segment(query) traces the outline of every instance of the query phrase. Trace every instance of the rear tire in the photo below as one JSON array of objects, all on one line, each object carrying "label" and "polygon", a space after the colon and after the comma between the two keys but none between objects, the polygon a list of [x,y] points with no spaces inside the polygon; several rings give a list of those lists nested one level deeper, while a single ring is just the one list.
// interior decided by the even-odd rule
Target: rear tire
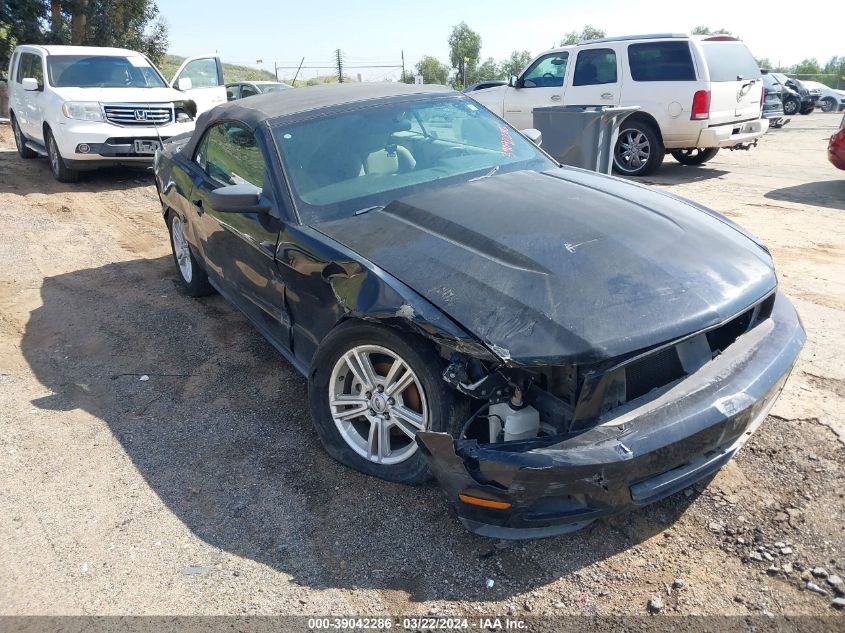
[{"label": "rear tire", "polygon": [[694,166],[699,166],[709,161],[718,154],[720,148],[691,148],[693,149],[672,150],[671,155],[679,162],[685,165]]},{"label": "rear tire", "polygon": [[824,97],[820,103],[820,107],[823,112],[830,112],[834,110],[837,104],[836,100],[831,97]]},{"label": "rear tire", "polygon": [[641,121],[634,121],[629,123],[623,122],[615,148],[613,158],[614,170],[621,175],[638,177],[651,174],[661,165],[665,155],[665,149],[656,132],[651,125]]},{"label": "rear tire", "polygon": [[51,171],[56,180],[63,183],[73,183],[79,181],[79,172],[68,168],[65,163],[64,159],[61,155],[56,142],[51,131],[48,128],[45,133],[45,141],[47,148]]},{"label": "rear tire", "polygon": [[37,152],[26,146],[26,140],[21,130],[14,114],[11,114],[11,122],[17,150],[21,158],[26,159],[32,159],[38,156]]},{"label": "rear tire", "polygon": [[187,294],[192,297],[200,297],[212,294],[216,292],[209,281],[206,273],[195,257],[185,235],[181,218],[174,213],[168,213],[167,224],[169,230],[172,252],[178,275]]},{"label": "rear tire", "polygon": [[783,101],[783,107],[785,115],[790,116],[797,114],[800,108],[800,101],[795,98],[788,98]]},{"label": "rear tire", "polygon": [[[427,461],[413,438],[418,430],[453,433],[468,415],[466,402],[442,381],[443,363],[431,345],[392,328],[355,321],[348,321],[331,331],[320,345],[313,361],[308,393],[312,419],[325,450],[336,460],[363,473],[390,481],[408,484],[421,483],[430,477]],[[409,386],[391,391],[391,386],[400,384],[408,374],[412,380]],[[409,423],[408,412],[417,420]],[[360,362],[357,358],[364,358],[367,368]],[[358,379],[369,374],[372,378]],[[381,400],[389,396],[387,403]]]},{"label": "rear tire", "polygon": [[803,115],[808,115],[812,113],[814,111],[815,107],[814,105],[809,105],[804,107],[800,110],[800,114]]}]

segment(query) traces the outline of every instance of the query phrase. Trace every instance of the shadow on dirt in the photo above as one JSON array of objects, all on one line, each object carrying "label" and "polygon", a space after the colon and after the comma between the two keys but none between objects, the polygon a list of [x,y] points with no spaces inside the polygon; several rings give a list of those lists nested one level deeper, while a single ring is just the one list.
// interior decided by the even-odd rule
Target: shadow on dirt
[{"label": "shadow on dirt", "polygon": [[663,164],[655,173],[643,178],[630,178],[632,182],[650,185],[670,185],[704,181],[718,178],[730,172],[706,164],[701,166],[686,166],[667,158]]},{"label": "shadow on dirt", "polygon": [[[53,178],[46,158],[21,159],[15,150],[0,150],[0,193],[14,193],[22,195],[33,193],[51,194],[58,193],[86,191],[92,192],[107,191],[123,191],[136,187],[146,187],[154,184],[152,172],[148,166],[110,167],[81,173],[78,183],[60,183]],[[19,183],[22,174],[25,174],[25,186]]]},{"label": "shadow on dirt", "polygon": [[[167,511],[174,513],[196,536],[216,548],[254,560],[290,575],[296,583],[315,588],[377,588],[407,592],[412,600],[500,600],[545,584],[642,542],[672,525],[693,501],[679,494],[644,510],[598,522],[577,533],[549,540],[502,544],[467,533],[450,514],[441,492],[434,484],[410,488],[363,476],[332,461],[321,449],[306,409],[306,382],[219,296],[194,301],[178,291],[170,257],[117,263],[45,278],[41,292],[42,306],[31,313],[20,347],[36,378],[54,393],[32,403],[48,410],[82,409],[104,421]],[[80,445],[68,449],[84,451],[87,438],[80,438]],[[487,577],[496,580],[492,590],[485,587]]]},{"label": "shadow on dirt", "polygon": [[765,194],[765,198],[776,200],[830,208],[841,210],[845,210],[845,179],[839,179],[809,183],[773,190]]}]

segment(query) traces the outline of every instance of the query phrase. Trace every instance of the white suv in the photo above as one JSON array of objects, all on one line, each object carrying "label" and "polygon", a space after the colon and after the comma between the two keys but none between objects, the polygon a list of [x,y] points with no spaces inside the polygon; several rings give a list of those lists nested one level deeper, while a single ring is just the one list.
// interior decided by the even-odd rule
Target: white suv
[{"label": "white suv", "polygon": [[647,175],[659,167],[667,150],[681,163],[699,165],[713,158],[720,148],[747,149],[768,130],[768,121],[761,119],[762,75],[755,60],[742,41],[726,36],[695,38],[688,35],[668,34],[601,39],[546,51],[533,60],[518,77],[511,77],[507,85],[474,92],[469,95],[520,129],[533,127],[533,108],[560,105],[636,105],[641,109],[623,121],[614,155],[614,167],[620,174],[636,176]]},{"label": "white suv", "polygon": [[169,85],[147,57],[133,51],[113,48],[21,45],[17,47],[12,56],[8,77],[10,118],[18,151],[24,159],[48,155],[52,172],[57,181],[76,182],[80,171],[108,165],[151,162],[161,140],[193,130],[196,114],[226,100],[221,61],[215,56],[192,57],[185,61]]}]

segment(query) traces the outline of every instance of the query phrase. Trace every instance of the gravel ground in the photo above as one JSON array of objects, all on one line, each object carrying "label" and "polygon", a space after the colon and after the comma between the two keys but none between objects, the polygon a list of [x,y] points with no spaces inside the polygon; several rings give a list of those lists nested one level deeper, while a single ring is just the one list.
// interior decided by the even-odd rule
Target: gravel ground
[{"label": "gravel ground", "polygon": [[450,514],[437,485],[409,488],[372,479],[336,464],[322,452],[306,409],[304,380],[220,296],[195,301],[179,291],[151,177],[146,171],[112,170],[89,175],[73,186],[54,182],[44,160],[19,160],[8,126],[0,126],[0,540],[0,615],[41,614],[321,614],[488,614],[528,616],[547,614],[842,614],[832,605],[845,575],[845,417],[845,175],[826,162],[825,146],[841,117],[817,113],[768,133],[754,151],[721,153],[704,168],[683,167],[670,159],[650,183],[721,210],[764,240],[774,253],[781,285],[794,300],[809,334],[807,345],[778,405],[744,450],[713,478],[641,511],[600,521],[569,536],[512,544],[467,534]]}]

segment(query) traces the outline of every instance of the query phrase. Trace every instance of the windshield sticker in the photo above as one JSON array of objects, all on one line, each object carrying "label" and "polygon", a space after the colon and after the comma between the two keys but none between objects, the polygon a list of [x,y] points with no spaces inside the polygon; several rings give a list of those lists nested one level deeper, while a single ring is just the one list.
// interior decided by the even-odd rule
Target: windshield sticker
[{"label": "windshield sticker", "polygon": [[513,156],[513,149],[514,143],[509,131],[507,127],[502,126],[500,129],[500,135],[501,151],[503,155],[509,157]]}]

